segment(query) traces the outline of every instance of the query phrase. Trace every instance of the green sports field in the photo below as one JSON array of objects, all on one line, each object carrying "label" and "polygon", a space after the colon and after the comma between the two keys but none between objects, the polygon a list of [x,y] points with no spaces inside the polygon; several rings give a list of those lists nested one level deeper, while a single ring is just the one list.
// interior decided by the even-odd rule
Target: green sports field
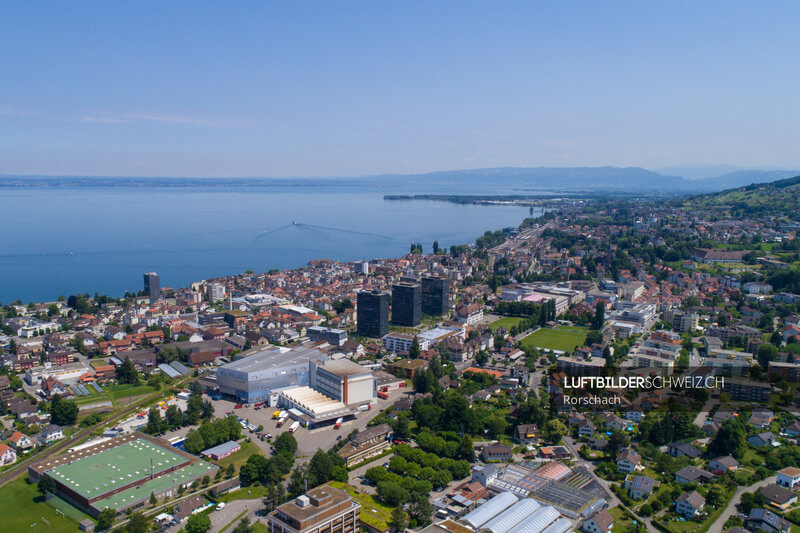
[{"label": "green sports field", "polygon": [[522,348],[535,347],[539,349],[549,349],[563,351],[572,351],[576,348],[584,345],[588,329],[579,327],[559,326],[553,329],[547,328],[543,328],[529,335],[520,341]]},{"label": "green sports field", "polygon": [[523,318],[519,317],[504,317],[489,324],[489,329],[494,333],[499,327],[505,327],[508,331],[514,326],[519,325],[519,323],[523,321]]},{"label": "green sports field", "polygon": [[0,516],[3,522],[3,528],[9,532],[32,532],[31,524],[35,523],[38,531],[58,532],[65,531],[78,531],[77,522],[71,518],[59,515],[54,507],[45,503],[35,484],[31,485],[23,478],[18,478],[0,489]]}]

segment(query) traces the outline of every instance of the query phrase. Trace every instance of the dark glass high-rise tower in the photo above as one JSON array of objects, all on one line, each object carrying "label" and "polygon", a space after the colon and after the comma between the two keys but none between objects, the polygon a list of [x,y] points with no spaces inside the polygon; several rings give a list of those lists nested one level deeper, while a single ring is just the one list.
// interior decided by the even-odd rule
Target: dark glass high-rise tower
[{"label": "dark glass high-rise tower", "polygon": [[421,287],[420,283],[401,282],[394,285],[392,289],[392,316],[391,321],[393,325],[409,327],[414,327],[420,324],[421,320],[421,312],[422,296]]},{"label": "dark glass high-rise tower", "polygon": [[144,274],[144,289],[148,296],[151,301],[155,301],[161,299],[160,280],[159,275],[155,272],[148,272]]},{"label": "dark glass high-rise tower", "polygon": [[358,293],[357,300],[357,333],[362,336],[374,338],[380,338],[388,333],[389,301],[389,296],[387,293],[378,291],[363,291]]},{"label": "dark glass high-rise tower", "polygon": [[449,310],[449,279],[438,277],[424,277],[422,280],[422,312],[428,315],[435,316],[439,316],[446,315]]}]

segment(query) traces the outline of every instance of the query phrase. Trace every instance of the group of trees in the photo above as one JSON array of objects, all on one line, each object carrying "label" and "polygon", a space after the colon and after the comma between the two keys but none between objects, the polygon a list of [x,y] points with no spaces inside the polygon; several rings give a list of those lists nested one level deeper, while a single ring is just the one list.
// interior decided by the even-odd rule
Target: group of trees
[{"label": "group of trees", "polygon": [[422,451],[431,453],[439,457],[459,459],[470,461],[474,461],[474,450],[471,438],[467,435],[463,435],[459,437],[453,432],[443,432],[436,434],[425,428],[418,433],[416,440],[417,444]]},{"label": "group of trees", "polygon": [[548,322],[556,319],[556,308],[554,300],[549,300],[540,304],[522,301],[498,302],[495,308],[495,312],[502,315],[524,317],[524,320],[516,327],[520,331],[524,331],[537,325],[544,326]]},{"label": "group of trees", "polygon": [[318,450],[307,464],[301,465],[294,469],[291,474],[288,487],[290,496],[294,497],[303,494],[307,488],[314,487],[332,480],[344,482],[348,481],[349,476],[343,460],[335,451],[331,450],[327,452]]},{"label": "group of trees", "polygon": [[241,426],[235,416],[231,415],[223,418],[202,423],[197,430],[190,430],[187,435],[184,447],[188,453],[198,454],[206,449],[231,440],[237,441],[241,436]]},{"label": "group of trees", "polygon": [[508,425],[505,418],[488,407],[478,406],[470,406],[469,401],[462,395],[460,391],[451,389],[447,391],[434,393],[434,397],[418,398],[412,406],[412,413],[420,428],[428,428],[433,431],[453,431],[461,434],[484,435],[484,429],[493,436],[503,433]]},{"label": "group of trees", "polygon": [[79,409],[77,405],[74,401],[62,399],[59,394],[55,394],[51,402],[50,407],[51,423],[61,426],[71,426],[75,424],[77,420]]},{"label": "group of trees", "polygon": [[168,430],[173,430],[188,425],[196,425],[202,420],[209,421],[214,413],[213,405],[207,400],[204,401],[200,393],[194,393],[190,397],[187,403],[187,408],[185,412],[175,405],[169,405],[166,410],[162,419],[161,411],[157,406],[151,407],[148,413],[148,421],[144,431],[152,435],[157,435]]},{"label": "group of trees", "polygon": [[696,426],[692,425],[692,419],[688,413],[678,413],[670,412],[659,418],[655,416],[651,415],[646,416],[639,425],[639,437],[641,442],[648,442],[654,445],[659,446],[680,440],[692,437],[698,437],[702,435],[702,431]]}]

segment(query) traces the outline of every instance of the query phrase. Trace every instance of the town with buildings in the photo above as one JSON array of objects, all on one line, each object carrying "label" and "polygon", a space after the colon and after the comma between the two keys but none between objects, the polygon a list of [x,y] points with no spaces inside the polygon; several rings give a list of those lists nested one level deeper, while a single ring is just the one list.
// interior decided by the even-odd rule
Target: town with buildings
[{"label": "town with buildings", "polygon": [[800,249],[798,211],[751,209],[698,200],[548,200],[545,215],[480,236],[475,243],[425,252],[416,247],[403,257],[341,262],[320,258],[299,269],[200,280],[187,287],[161,287],[159,273],[144,272],[142,291],[124,297],[67,295],[50,302],[12,303],[2,306],[0,398],[0,517],[15,513],[10,531],[259,531],[278,533],[386,533],[408,530],[430,533],[502,533],[752,531],[787,532],[800,530],[800,360]]}]

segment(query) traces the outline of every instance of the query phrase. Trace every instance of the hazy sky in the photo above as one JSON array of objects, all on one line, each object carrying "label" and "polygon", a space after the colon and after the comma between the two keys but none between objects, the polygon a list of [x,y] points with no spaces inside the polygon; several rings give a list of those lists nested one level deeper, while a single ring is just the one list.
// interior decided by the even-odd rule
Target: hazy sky
[{"label": "hazy sky", "polygon": [[480,1],[216,2],[214,8],[199,2],[30,2],[22,0],[0,4],[0,173],[193,176],[334,176],[500,166],[634,165],[652,168],[675,164],[722,163],[743,166],[800,167],[800,53],[797,35],[799,2],[494,2]]}]

